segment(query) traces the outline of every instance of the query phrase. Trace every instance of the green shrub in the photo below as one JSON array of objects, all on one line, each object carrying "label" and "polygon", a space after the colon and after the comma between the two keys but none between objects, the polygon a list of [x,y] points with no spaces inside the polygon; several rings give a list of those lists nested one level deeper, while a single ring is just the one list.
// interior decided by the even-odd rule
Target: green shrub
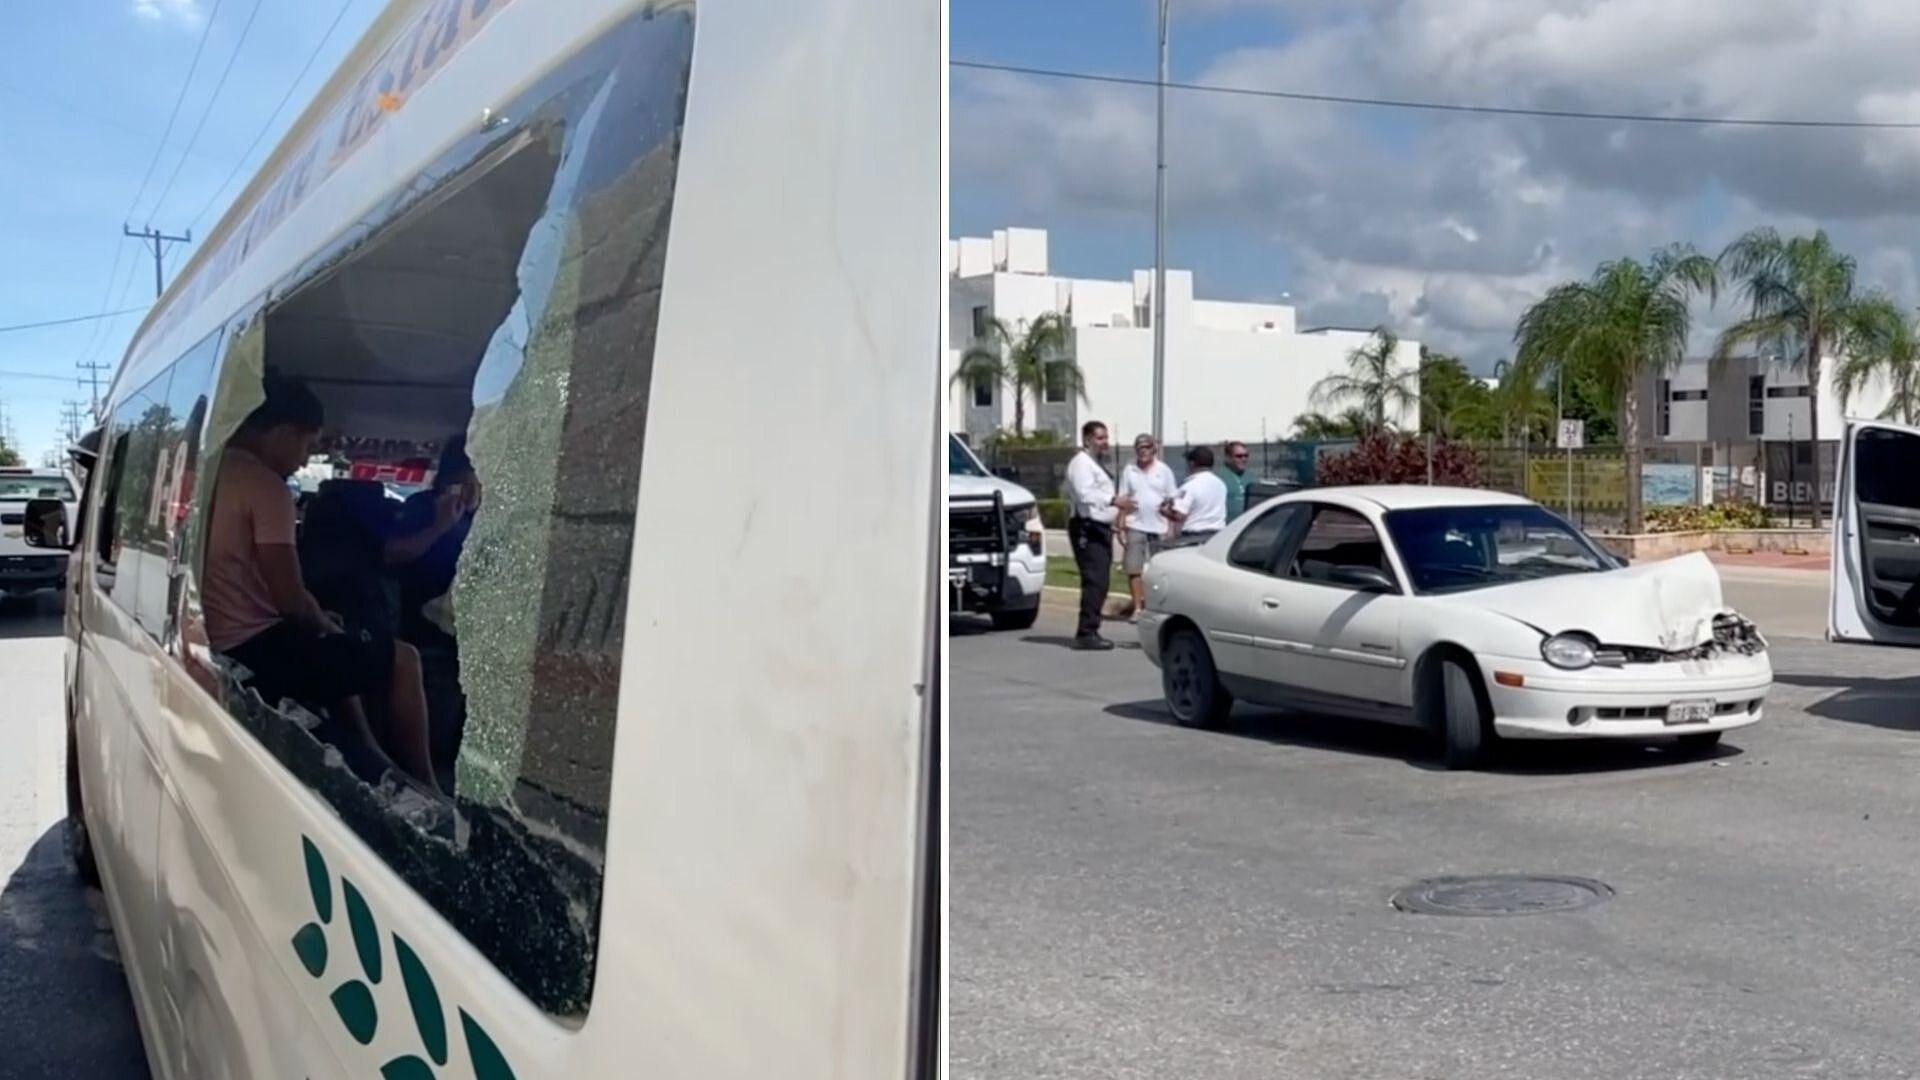
[{"label": "green shrub", "polygon": [[1770,518],[1765,508],[1754,503],[1734,502],[1705,506],[1660,506],[1648,508],[1645,517],[1647,531],[1652,533],[1709,530],[1755,529],[1770,527]]},{"label": "green shrub", "polygon": [[1039,499],[1037,504],[1044,527],[1058,530],[1067,528],[1069,505],[1065,499]]}]

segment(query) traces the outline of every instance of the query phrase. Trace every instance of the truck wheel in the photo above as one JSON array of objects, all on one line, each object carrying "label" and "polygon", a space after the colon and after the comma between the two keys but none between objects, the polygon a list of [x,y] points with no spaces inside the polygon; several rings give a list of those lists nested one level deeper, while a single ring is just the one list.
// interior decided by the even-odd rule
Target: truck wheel
[{"label": "truck wheel", "polygon": [[1035,625],[1040,609],[1036,606],[1028,609],[1000,610],[990,613],[994,628],[1001,631],[1026,630]]},{"label": "truck wheel", "polygon": [[1221,682],[1207,645],[1199,633],[1191,627],[1182,627],[1174,631],[1164,647],[1161,659],[1163,691],[1170,712],[1181,726],[1211,729],[1223,726],[1231,712],[1233,698]]}]

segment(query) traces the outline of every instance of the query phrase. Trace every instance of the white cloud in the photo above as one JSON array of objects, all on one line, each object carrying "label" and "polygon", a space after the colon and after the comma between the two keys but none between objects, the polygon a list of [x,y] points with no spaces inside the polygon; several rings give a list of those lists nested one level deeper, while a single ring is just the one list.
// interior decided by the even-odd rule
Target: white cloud
[{"label": "white cloud", "polygon": [[[1920,132],[1736,128],[1423,114],[1178,92],[1169,96],[1171,225],[1268,238],[1298,276],[1287,284],[1312,322],[1364,323],[1391,316],[1406,334],[1487,363],[1508,350],[1513,317],[1554,282],[1588,274],[1598,262],[1685,240],[1710,253],[1740,230],[1763,221],[1789,231],[1823,227],[1859,259],[1861,283],[1914,303],[1920,230]],[[1432,0],[1339,4],[1316,0],[1186,0],[1214,10],[1271,8],[1288,17],[1291,39],[1220,54],[1196,80],[1238,86],[1606,112],[1920,121],[1913,57],[1920,54],[1920,5],[1904,0]],[[1007,189],[1024,220],[1137,223],[1151,219],[1153,94],[1136,88],[967,75],[955,80],[954,183]],[[1726,310],[1699,314],[1709,327],[1727,319]],[[1203,283],[1221,278],[1195,257]]]},{"label": "white cloud", "polygon": [[180,23],[197,25],[205,16],[198,0],[133,0],[132,11],[135,16],[151,21],[175,21]]}]

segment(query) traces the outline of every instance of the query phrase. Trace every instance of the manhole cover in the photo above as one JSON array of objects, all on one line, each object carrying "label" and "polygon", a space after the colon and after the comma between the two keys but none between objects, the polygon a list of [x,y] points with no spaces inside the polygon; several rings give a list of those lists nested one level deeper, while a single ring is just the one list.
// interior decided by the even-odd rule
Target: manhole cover
[{"label": "manhole cover", "polygon": [[1592,906],[1612,897],[1615,890],[1600,881],[1576,877],[1525,875],[1489,875],[1470,877],[1443,877],[1424,880],[1396,891],[1390,901],[1396,909],[1406,912],[1458,916],[1494,916],[1543,914],[1573,911]]}]

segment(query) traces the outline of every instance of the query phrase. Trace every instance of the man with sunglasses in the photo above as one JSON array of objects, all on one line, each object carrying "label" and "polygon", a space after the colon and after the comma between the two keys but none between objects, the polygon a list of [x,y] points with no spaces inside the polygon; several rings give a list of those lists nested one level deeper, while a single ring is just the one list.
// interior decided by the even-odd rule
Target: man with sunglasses
[{"label": "man with sunglasses", "polygon": [[1217,475],[1226,487],[1226,521],[1231,522],[1245,511],[1248,489],[1254,481],[1246,473],[1250,455],[1246,444],[1237,440],[1225,443],[1223,449],[1225,460]]}]

